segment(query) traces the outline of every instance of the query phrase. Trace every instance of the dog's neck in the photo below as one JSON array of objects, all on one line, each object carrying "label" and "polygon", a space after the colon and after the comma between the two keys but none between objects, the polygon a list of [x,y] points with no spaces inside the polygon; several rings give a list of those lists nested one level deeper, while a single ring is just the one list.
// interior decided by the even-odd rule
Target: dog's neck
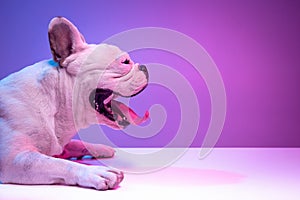
[{"label": "dog's neck", "polygon": [[73,81],[68,75],[65,71],[65,69],[58,66],[57,69],[58,73],[57,79],[58,83],[58,87],[56,89],[56,100],[57,98],[56,112],[54,116],[55,120],[55,133],[58,139],[60,144],[63,146],[75,135],[76,131],[74,124],[73,115],[72,113],[67,113],[64,111],[73,109],[72,108],[72,87]]},{"label": "dog's neck", "polygon": [[[96,118],[90,113],[94,111],[82,94],[83,94],[84,90],[84,84],[77,83],[77,77],[69,73],[66,68],[60,68],[58,65],[57,69],[58,73],[58,85],[56,94],[56,98],[59,100],[56,106],[57,110],[55,115],[56,133],[57,137],[62,145],[64,145],[81,129],[86,128],[93,124],[96,124],[97,122]],[[72,111],[71,113],[65,113],[66,109]]]},{"label": "dog's neck", "polygon": [[[61,102],[57,105],[58,113],[57,115],[60,116],[57,119],[62,127],[65,127],[66,130],[70,130],[72,126],[73,133],[68,133],[69,137],[73,138],[73,135],[81,129],[86,128],[94,124],[101,124],[103,116],[97,114],[95,110],[90,103],[89,99],[91,91],[98,87],[99,85],[98,81],[99,77],[102,77],[102,68],[94,69],[95,65],[92,65],[93,61],[98,63],[97,68],[100,62],[102,66],[106,66],[110,64],[113,60],[110,55],[104,56],[97,60],[94,56],[102,55],[106,55],[102,50],[106,48],[100,48],[96,49],[97,45],[88,45],[88,47],[84,50],[68,57],[64,62],[62,67],[58,66],[58,77],[59,84],[58,91],[59,91],[57,95]],[[60,113],[59,110],[71,110],[73,113]],[[69,116],[69,120],[66,124],[64,121],[66,115]],[[66,109],[60,109],[60,106],[64,106]],[[104,71],[107,70],[106,67],[102,67]]]}]

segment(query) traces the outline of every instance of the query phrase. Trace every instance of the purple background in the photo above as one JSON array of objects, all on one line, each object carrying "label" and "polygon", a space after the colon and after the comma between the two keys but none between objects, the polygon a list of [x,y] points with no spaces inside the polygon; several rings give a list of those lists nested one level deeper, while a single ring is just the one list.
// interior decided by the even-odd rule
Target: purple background
[{"label": "purple background", "polygon": [[[130,1],[31,1],[1,0],[0,9],[1,30],[0,34],[1,52],[1,67],[0,78],[42,59],[47,59],[51,57],[48,45],[47,27],[51,18],[58,15],[67,17],[78,27],[89,43],[99,43],[114,34],[133,28],[150,26],[167,28],[179,31],[193,38],[207,50],[217,65],[223,78],[227,94],[227,115],[225,125],[217,146],[222,147],[261,147],[300,147],[300,97],[299,93],[300,79],[300,38],[300,4],[296,1],[262,1],[258,0],[240,1]],[[165,127],[156,135],[150,138],[144,139],[135,138],[121,132],[103,128],[106,136],[118,146],[163,146],[175,136],[180,118],[180,109],[175,95],[166,88],[156,85],[150,85],[141,95],[132,100],[132,105],[140,114],[155,103],[163,105],[166,110],[168,118]],[[175,69],[188,79],[197,93],[201,110],[201,119],[199,132],[193,143],[194,147],[200,146],[209,123],[210,111],[210,104],[208,91],[202,79],[187,62],[177,56],[166,52],[151,50],[132,52],[132,58],[141,63],[157,62],[165,64]],[[98,137],[96,133],[93,137]]]}]

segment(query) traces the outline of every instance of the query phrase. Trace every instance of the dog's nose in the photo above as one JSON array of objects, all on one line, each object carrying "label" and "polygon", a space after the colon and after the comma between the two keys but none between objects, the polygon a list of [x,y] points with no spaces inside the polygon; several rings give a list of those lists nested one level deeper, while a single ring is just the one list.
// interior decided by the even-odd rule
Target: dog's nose
[{"label": "dog's nose", "polygon": [[145,73],[147,80],[149,77],[148,71],[145,65],[139,65],[139,70],[144,72],[144,75]]}]

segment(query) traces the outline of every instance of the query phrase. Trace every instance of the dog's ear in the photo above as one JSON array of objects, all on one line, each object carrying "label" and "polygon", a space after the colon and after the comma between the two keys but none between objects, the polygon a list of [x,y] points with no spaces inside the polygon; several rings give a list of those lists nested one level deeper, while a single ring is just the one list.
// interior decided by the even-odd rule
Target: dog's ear
[{"label": "dog's ear", "polygon": [[72,54],[77,52],[83,49],[86,45],[85,40],[81,33],[78,30],[70,21],[65,18],[61,17],[56,17],[51,20],[51,21],[49,25],[48,34],[50,46],[54,61],[58,62],[59,63],[61,67],[63,67],[63,63],[66,58]]}]

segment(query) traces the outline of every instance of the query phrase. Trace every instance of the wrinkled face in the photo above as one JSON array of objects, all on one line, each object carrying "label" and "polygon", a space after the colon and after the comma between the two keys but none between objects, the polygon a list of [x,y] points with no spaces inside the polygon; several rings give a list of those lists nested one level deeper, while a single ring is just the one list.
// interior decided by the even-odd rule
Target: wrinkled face
[{"label": "wrinkled face", "polygon": [[86,89],[90,106],[94,108],[98,116],[100,123],[104,124],[116,129],[121,129],[130,124],[134,124],[137,125],[145,121],[148,117],[148,112],[142,117],[137,116],[135,112],[127,106],[119,101],[115,100],[118,96],[127,97],[132,97],[144,90],[148,83],[148,72],[146,66],[134,63],[126,52],[123,52],[117,47],[110,45],[101,44],[96,46],[86,60],[84,67],[80,73],[86,83],[87,88]]},{"label": "wrinkled face", "polygon": [[[50,47],[53,56],[53,60],[59,64],[60,68],[65,68],[71,81],[66,81],[64,84],[73,89],[67,95],[72,95],[72,107],[74,119],[79,128],[96,123],[104,124],[116,129],[120,129],[125,127],[130,124],[140,124],[148,118],[148,111],[143,117],[139,117],[128,107],[124,104],[115,100],[119,96],[128,97],[135,96],[147,86],[148,80],[148,72],[145,66],[133,63],[128,54],[122,51],[116,46],[104,44],[96,45],[86,43],[84,37],[70,21],[62,17],[57,17],[52,19],[49,25],[48,32]],[[95,120],[95,112],[98,119],[99,120]]]},{"label": "wrinkled face", "polygon": [[[116,51],[114,56],[111,55],[112,57],[111,63],[107,66],[103,72],[102,77],[100,77],[99,84],[98,86],[102,88],[110,89],[116,94],[125,97],[130,97],[135,95],[142,91],[147,85],[148,81],[148,73],[147,68],[143,65],[138,64],[133,62],[127,53],[119,51]],[[109,46],[112,48],[117,48],[113,46]]]}]

